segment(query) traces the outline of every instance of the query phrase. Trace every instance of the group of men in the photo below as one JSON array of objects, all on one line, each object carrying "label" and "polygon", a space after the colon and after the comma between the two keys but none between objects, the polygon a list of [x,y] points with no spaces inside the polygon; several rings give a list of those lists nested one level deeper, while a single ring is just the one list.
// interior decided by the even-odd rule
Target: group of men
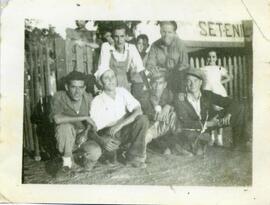
[{"label": "group of men", "polygon": [[[217,95],[209,91],[202,91],[204,76],[199,69],[189,68],[187,54],[183,44],[176,34],[177,24],[171,21],[165,21],[160,23],[161,38],[152,44],[145,66],[142,61],[135,47],[125,41],[126,30],[123,26],[116,27],[113,32],[114,45],[106,44],[102,47],[101,52],[99,67],[95,74],[95,78],[101,86],[102,92],[93,98],[90,94],[86,93],[86,78],[83,73],[76,71],[69,73],[66,78],[65,91],[58,91],[53,98],[51,117],[56,126],[56,132],[57,148],[62,155],[63,165],[59,173],[68,174],[76,161],[75,152],[84,170],[91,170],[98,160],[111,163],[121,159],[124,163],[135,167],[146,168],[146,147],[153,139],[157,140],[161,139],[166,142],[165,153],[176,153],[188,156],[204,154],[209,138],[208,131],[217,127],[232,126],[233,146],[237,147],[244,143],[244,109],[242,105],[230,98]],[[225,109],[216,113],[213,108],[215,104]],[[146,77],[145,68],[150,73]]]}]

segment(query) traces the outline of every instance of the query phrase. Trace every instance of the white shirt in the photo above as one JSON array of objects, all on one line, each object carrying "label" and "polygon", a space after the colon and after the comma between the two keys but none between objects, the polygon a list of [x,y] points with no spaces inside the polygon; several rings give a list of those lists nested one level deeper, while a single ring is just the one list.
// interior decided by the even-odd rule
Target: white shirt
[{"label": "white shirt", "polygon": [[124,88],[118,87],[117,86],[116,91],[115,99],[103,92],[99,95],[94,98],[91,105],[90,114],[91,117],[95,123],[97,127],[97,130],[100,130],[115,122],[119,120],[125,115],[128,113],[126,112],[132,112],[135,108],[140,107],[140,103]]},{"label": "white shirt", "polygon": [[201,94],[200,94],[198,99],[196,99],[189,93],[187,93],[187,99],[190,103],[194,109],[196,113],[199,117],[201,120],[201,108],[200,104]]},{"label": "white shirt", "polygon": [[205,76],[204,87],[205,90],[209,90],[219,95],[226,97],[227,95],[226,89],[224,87],[221,82],[223,76],[227,76],[228,74],[227,70],[223,67],[215,65],[210,65],[201,68],[204,73]]},{"label": "white shirt", "polygon": [[[144,70],[145,70],[145,68],[143,64],[143,62],[135,45],[127,43],[125,43],[124,47],[124,51],[123,53],[119,53],[115,48],[115,47],[111,45],[107,42],[104,42],[101,47],[101,51],[99,60],[99,64],[98,69],[101,69],[108,68],[110,64],[111,53],[112,51],[112,54],[117,61],[121,61],[121,62],[126,60],[128,54],[129,52],[129,64],[128,69],[133,69],[135,71],[139,73],[140,72]],[[128,72],[130,70],[127,70],[127,71]]]}]

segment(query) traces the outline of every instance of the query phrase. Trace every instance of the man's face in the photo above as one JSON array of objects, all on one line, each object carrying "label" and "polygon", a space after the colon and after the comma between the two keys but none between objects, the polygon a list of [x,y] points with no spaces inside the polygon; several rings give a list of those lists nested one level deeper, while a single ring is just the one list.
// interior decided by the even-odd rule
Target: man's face
[{"label": "man's face", "polygon": [[188,75],[186,79],[187,92],[191,93],[195,93],[199,91],[200,91],[200,89],[202,85],[202,80],[194,76],[190,75]]},{"label": "man's face", "polygon": [[161,38],[165,45],[169,46],[169,44],[170,46],[175,36],[175,33],[174,26],[170,24],[163,24],[160,29]]},{"label": "man's face", "polygon": [[101,77],[101,82],[103,86],[103,89],[106,91],[114,91],[117,85],[117,80],[115,75],[113,71],[111,70],[109,70],[105,72]]},{"label": "man's face", "polygon": [[154,93],[158,95],[162,94],[163,90],[166,88],[167,84],[167,83],[164,77],[159,77],[161,78],[158,78],[154,80],[153,79],[152,85],[152,89]]},{"label": "man's face", "polygon": [[115,43],[116,48],[120,48],[124,46],[126,38],[126,34],[125,29],[116,29],[114,32],[113,38]]},{"label": "man's face", "polygon": [[78,101],[82,99],[82,96],[86,88],[84,81],[80,80],[73,80],[68,83],[70,84],[66,84],[66,86],[65,87],[68,94],[71,99],[71,100],[76,101]]},{"label": "man's face", "polygon": [[213,52],[209,52],[207,59],[209,65],[216,65],[217,57],[216,52],[212,51]]}]

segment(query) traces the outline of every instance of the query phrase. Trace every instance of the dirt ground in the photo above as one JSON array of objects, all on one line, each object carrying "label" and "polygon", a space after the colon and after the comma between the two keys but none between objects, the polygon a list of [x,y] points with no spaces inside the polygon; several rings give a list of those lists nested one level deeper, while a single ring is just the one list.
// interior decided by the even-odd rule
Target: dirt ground
[{"label": "dirt ground", "polygon": [[209,186],[250,186],[252,183],[252,152],[246,152],[232,151],[227,147],[214,147],[216,146],[208,148],[205,156],[195,156],[191,157],[170,155],[163,155],[152,150],[148,149],[147,154],[147,168],[145,169],[135,168],[118,163],[114,165],[106,165],[99,163],[96,166],[91,172],[76,173],[74,177],[68,178],[58,179],[54,177],[55,169],[59,163],[55,160],[36,162],[27,155],[24,155],[23,170],[23,183],[29,184],[92,184],[103,185],[107,184],[128,185],[184,185]]}]

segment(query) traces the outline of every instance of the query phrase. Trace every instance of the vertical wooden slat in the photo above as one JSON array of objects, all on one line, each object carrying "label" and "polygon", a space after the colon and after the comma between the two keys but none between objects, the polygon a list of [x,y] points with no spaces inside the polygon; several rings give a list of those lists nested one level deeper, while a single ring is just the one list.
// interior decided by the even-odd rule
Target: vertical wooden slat
[{"label": "vertical wooden slat", "polygon": [[202,56],[200,60],[201,62],[201,67],[204,67],[205,66],[205,62],[203,57]]},{"label": "vertical wooden slat", "polygon": [[92,49],[88,46],[86,46],[86,51],[87,65],[87,70],[88,74],[92,74],[93,70],[93,53]]},{"label": "vertical wooden slat", "polygon": [[[222,58],[222,62],[223,66],[227,71],[228,73],[228,69],[226,57],[225,56]],[[229,95],[229,91],[228,87],[229,83],[225,83],[227,84],[224,84],[226,90],[228,95]]]},{"label": "vertical wooden slat", "polygon": [[195,67],[198,68],[200,67],[199,60],[199,58],[197,56],[195,59]]},{"label": "vertical wooden slat", "polygon": [[[228,60],[228,69],[229,67],[228,71],[230,75],[231,74],[234,78],[233,71],[232,59],[229,55]],[[232,98],[234,94],[233,92],[233,80],[229,82],[229,94]]]},{"label": "vertical wooden slat", "polygon": [[76,45],[76,59],[77,65],[76,70],[82,72],[84,72],[83,55],[83,50],[82,46]]},{"label": "vertical wooden slat", "polygon": [[190,57],[190,67],[192,68],[196,67],[194,65],[194,61],[193,57]]},{"label": "vertical wooden slat", "polygon": [[[54,39],[55,45],[55,53],[56,73],[57,82],[58,82],[67,74],[66,51],[66,41],[59,37],[58,37]],[[57,86],[59,86],[58,83]]]},{"label": "vertical wooden slat", "polygon": [[239,97],[242,98],[243,96],[243,70],[242,61],[242,57],[240,56],[238,56],[238,57],[239,73],[238,71],[239,75],[239,79],[238,77],[239,81],[238,83],[239,89]]},{"label": "vertical wooden slat", "polygon": [[[35,44],[35,50],[34,48],[35,53],[34,58],[35,56],[34,62],[35,60],[34,75],[34,85],[36,89],[35,90],[35,101],[34,99],[35,106],[36,106],[39,100],[39,84],[38,77],[37,60],[37,48]],[[36,131],[36,125],[32,125],[33,137],[34,142],[35,158],[36,160],[40,160],[39,142],[38,137]]]},{"label": "vertical wooden slat", "polygon": [[222,58],[218,58],[217,63],[219,66],[222,66],[221,59]]},{"label": "vertical wooden slat", "polygon": [[237,97],[235,98],[239,99],[239,89],[237,85],[239,80],[238,67],[237,61],[237,57],[235,55],[233,58],[233,66],[234,80],[233,79],[234,83],[233,81],[234,97]]},{"label": "vertical wooden slat", "polygon": [[[67,38],[66,41],[65,51],[66,59],[66,73],[68,73],[72,71],[73,69],[73,64],[72,66],[73,59],[73,55],[72,57],[73,51],[73,49],[71,40]],[[74,52],[76,52],[75,50]]]},{"label": "vertical wooden slat", "polygon": [[46,47],[45,50],[45,71],[44,69],[45,74],[47,89],[47,91],[46,96],[50,96],[52,91],[52,87],[50,81],[50,74],[51,76],[50,67],[51,62],[50,60],[49,53],[50,51],[48,47]]},{"label": "vertical wooden slat", "polygon": [[38,46],[39,54],[39,64],[38,69],[39,77],[40,85],[40,89],[39,91],[41,96],[44,97],[46,93],[46,83],[44,79],[44,59],[43,44],[42,46],[39,42]]},{"label": "vertical wooden slat", "polygon": [[246,62],[246,58],[244,55],[242,61],[243,59],[243,66],[242,64],[243,68],[243,97],[247,98],[247,82],[248,84],[247,79],[247,71]]}]

